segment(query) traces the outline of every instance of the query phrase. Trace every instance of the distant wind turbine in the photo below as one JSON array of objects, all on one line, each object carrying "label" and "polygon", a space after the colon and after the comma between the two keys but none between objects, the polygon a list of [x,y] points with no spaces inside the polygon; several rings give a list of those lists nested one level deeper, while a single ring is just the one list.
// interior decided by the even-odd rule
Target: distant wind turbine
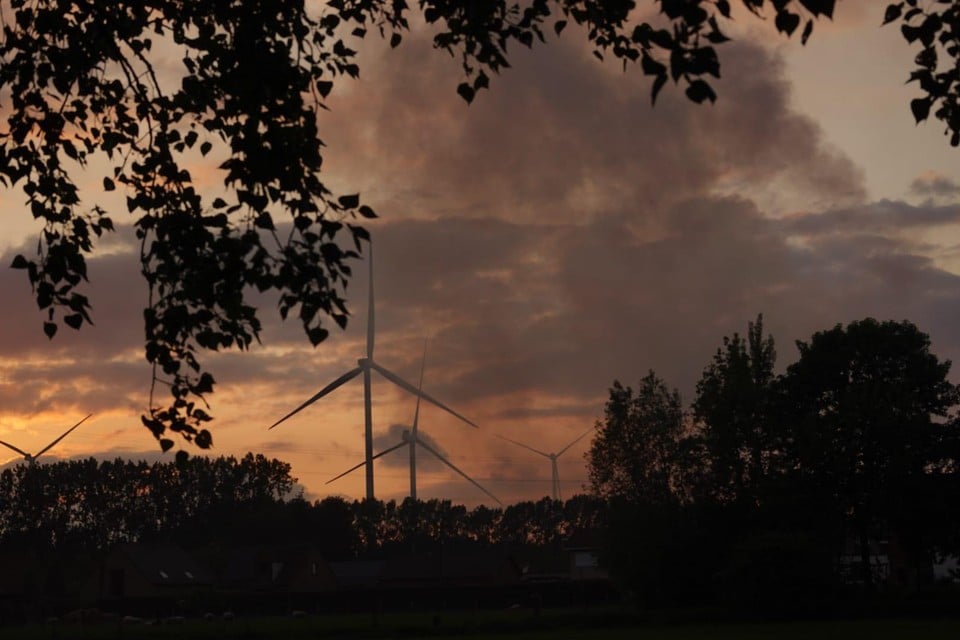
[{"label": "distant wind turbine", "polygon": [[89,414],[51,442],[45,447],[35,454],[30,454],[11,444],[0,440],[0,444],[14,451],[23,456],[28,465],[33,465],[37,459],[57,444],[94,414]]},{"label": "distant wind turbine", "polygon": [[369,249],[368,319],[367,326],[366,357],[358,359],[358,366],[345,373],[330,383],[299,406],[269,427],[272,429],[315,402],[362,373],[364,389],[365,448],[366,482],[366,498],[374,499],[373,459],[372,380],[372,371],[376,371],[389,381],[410,393],[422,398],[449,413],[474,428],[480,428],[476,424],[457,412],[434,398],[418,389],[401,377],[375,362],[373,358],[375,329],[374,317],[373,252],[371,242]]},{"label": "distant wind turbine", "polygon": [[[425,346],[421,370],[414,417],[411,429],[403,432],[401,442],[373,456],[373,460],[379,458],[405,446],[409,447],[410,493],[410,498],[417,499],[416,471],[416,448],[418,444],[432,454],[443,463],[501,505],[503,504],[497,497],[474,480],[452,463],[444,456],[420,438],[418,428],[420,405],[420,398],[425,396],[421,393],[424,370],[426,351]],[[362,467],[367,462],[362,462],[324,483],[329,484]]]},{"label": "distant wind turbine", "polygon": [[552,500],[562,500],[561,493],[557,459],[575,444],[595,429],[591,428],[579,436],[556,453],[549,453],[538,450],[525,444],[497,434],[498,438],[504,440],[547,458],[551,461],[552,475]]}]

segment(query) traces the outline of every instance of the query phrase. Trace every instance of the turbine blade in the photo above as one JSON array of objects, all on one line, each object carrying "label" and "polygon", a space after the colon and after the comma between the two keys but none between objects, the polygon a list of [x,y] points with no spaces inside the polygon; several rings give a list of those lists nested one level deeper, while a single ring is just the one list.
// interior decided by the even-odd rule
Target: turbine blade
[{"label": "turbine blade", "polygon": [[558,457],[561,455],[571,447],[595,429],[596,428],[593,427],[582,434],[562,449],[555,455]]},{"label": "turbine blade", "polygon": [[434,398],[428,394],[420,391],[415,387],[395,374],[386,369],[375,362],[371,361],[370,363],[372,367],[388,380],[399,386],[412,394],[422,398],[449,413],[472,427],[479,429],[479,426],[462,415]]},{"label": "turbine blade", "polygon": [[424,340],[424,350],[422,359],[420,375],[415,411],[415,413],[411,430],[414,435],[417,433],[422,387],[425,366],[426,350],[426,340]]},{"label": "turbine blade", "polygon": [[270,426],[268,430],[272,429],[321,398],[347,382],[361,373],[363,367],[358,367],[342,375],[295,409]]},{"label": "turbine blade", "polygon": [[549,454],[534,448],[522,443],[505,437],[498,434],[494,434],[496,437],[509,442],[543,456],[549,458]]},{"label": "turbine blade", "polygon": [[432,454],[458,474],[475,486],[502,506],[503,503],[494,495],[477,482],[471,478],[442,455],[434,449],[422,441],[417,440],[418,444]]},{"label": "turbine blade", "polygon": [[6,446],[8,448],[28,458],[29,454],[17,447],[9,443],[0,440],[0,445]]},{"label": "turbine blade", "polygon": [[[325,484],[329,484],[366,465],[366,461],[363,461],[352,467],[346,471],[325,482]],[[401,442],[401,443],[385,450],[371,457],[371,461],[392,452],[408,444],[405,442]]]},{"label": "turbine blade", "polygon": [[94,414],[89,414],[70,428],[49,444],[44,448],[33,456],[35,458],[39,457],[58,443]]},{"label": "turbine blade", "polygon": [[367,356],[368,360],[372,360],[374,351],[375,331],[374,285],[373,256],[372,242],[368,242],[369,255],[368,312],[367,335]]},{"label": "turbine blade", "polygon": [[366,464],[366,461],[363,461],[325,482],[325,484],[329,484],[345,476],[362,467]]}]

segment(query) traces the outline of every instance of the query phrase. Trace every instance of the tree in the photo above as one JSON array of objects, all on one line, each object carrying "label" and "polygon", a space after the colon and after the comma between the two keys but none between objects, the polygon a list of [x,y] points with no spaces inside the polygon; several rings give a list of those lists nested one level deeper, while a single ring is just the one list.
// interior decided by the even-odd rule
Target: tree
[{"label": "tree", "polygon": [[794,418],[790,456],[802,490],[818,499],[821,519],[834,518],[841,522],[846,534],[858,542],[866,585],[871,585],[869,540],[893,533],[909,551],[922,552],[919,541],[911,535],[922,529],[934,530],[938,521],[948,516],[931,490],[951,487],[950,495],[957,496],[956,460],[945,460],[945,454],[956,453],[955,447],[945,448],[948,440],[956,442],[956,424],[943,420],[960,399],[957,388],[946,379],[951,365],[930,352],[930,338],[910,322],[881,322],[870,318],[814,334],[809,342],[797,342],[801,358],[788,368],[784,382],[788,411],[783,414]]},{"label": "tree", "polygon": [[757,504],[762,481],[768,470],[775,447],[773,441],[771,413],[775,381],[774,370],[776,355],[773,336],[763,336],[763,318],[761,313],[755,322],[749,323],[746,341],[735,332],[732,338],[724,337],[722,347],[718,349],[711,364],[706,367],[696,389],[697,395],[692,408],[700,429],[707,469],[707,486],[703,489],[722,501],[740,501],[746,504]]},{"label": "tree", "polygon": [[589,481],[592,493],[606,500],[624,500],[632,503],[663,504],[675,500],[683,466],[680,462],[680,447],[684,432],[684,415],[679,394],[676,390],[669,390],[666,384],[651,370],[642,380],[635,396],[632,388],[623,386],[616,380],[611,388],[603,421],[597,423],[597,432],[586,455],[588,465]]},{"label": "tree", "polygon": [[[149,409],[141,419],[165,450],[174,445],[167,432],[177,432],[203,449],[212,445],[204,399],[216,382],[199,360],[202,350],[245,349],[260,337],[260,318],[248,298],[249,288],[277,293],[281,317],[294,312],[313,346],[326,339],[330,320],[342,328],[348,320],[344,289],[367,232],[355,219],[376,216],[357,194],[334,194],[320,178],[322,158],[317,116],[338,79],[359,76],[354,46],[371,29],[399,46],[412,11],[405,0],[332,0],[323,4],[291,0],[238,2],[9,0],[9,10],[0,14],[0,95],[9,96],[6,124],[0,131],[0,182],[23,189],[33,217],[43,223],[35,257],[16,256],[11,267],[25,270],[44,318],[43,331],[52,339],[61,323],[75,329],[93,321],[81,284],[86,278],[86,260],[100,235],[113,229],[113,219],[98,204],[86,210],[80,200],[75,173],[97,155],[105,157],[113,169],[101,179],[104,191],[123,189],[140,245],[140,259],[150,298],[144,314],[145,355],[153,370]],[[545,42],[551,28],[558,36],[570,20],[584,27],[595,54],[638,63],[652,79],[653,100],[670,79],[684,84],[687,97],[698,103],[717,99],[708,79],[721,75],[716,46],[726,41],[718,21],[731,18],[730,0],[660,0],[660,10],[672,28],[658,28],[638,18],[635,0],[557,0],[466,2],[419,0],[416,10],[434,29],[434,46],[461,59],[464,76],[456,91],[469,103],[508,62],[508,47]],[[949,57],[956,59],[957,7],[934,13],[911,9],[902,15],[904,37],[924,44],[917,80],[928,96],[911,105],[919,121],[931,110],[955,132],[960,128],[954,72],[937,73],[935,35]],[[836,0],[740,0],[748,10],[760,16],[772,5],[777,28],[789,36],[804,22],[802,41],[809,39],[816,17],[832,17]],[[210,153],[216,144],[228,156],[220,165],[226,194],[210,200],[197,191],[185,162]],[[159,49],[181,53],[182,76],[174,83],[158,72]],[[166,404],[153,395],[157,382],[170,388]],[[890,6],[889,22],[900,18],[899,4]]]},{"label": "tree", "polygon": [[697,466],[679,393],[671,389],[651,370],[641,381],[636,392],[615,381],[605,408],[604,419],[597,424],[597,432],[587,456],[591,492],[606,503],[606,533],[601,555],[614,577],[637,593],[644,602],[658,605],[699,603],[707,596],[719,554],[715,552],[721,539],[713,525],[713,514],[690,503],[689,475]]}]

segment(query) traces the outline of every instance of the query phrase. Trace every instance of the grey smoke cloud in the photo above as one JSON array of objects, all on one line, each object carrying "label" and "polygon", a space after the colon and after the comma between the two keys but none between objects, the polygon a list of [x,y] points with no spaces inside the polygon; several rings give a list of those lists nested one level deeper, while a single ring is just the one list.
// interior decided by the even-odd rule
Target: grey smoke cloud
[{"label": "grey smoke cloud", "polygon": [[[517,52],[513,66],[468,108],[456,95],[457,66],[413,37],[395,53],[366,66],[362,82],[331,100],[332,116],[323,120],[331,185],[364,192],[383,217],[370,225],[376,248],[377,360],[410,381],[418,377],[424,337],[428,339],[424,389],[483,426],[476,434],[431,409],[420,424],[442,441],[450,459],[507,501],[549,492],[549,468],[488,433],[531,435],[533,446],[556,451],[601,417],[604,398],[614,378],[633,385],[652,367],[689,402],[697,380],[724,336],[740,331],[760,312],[777,341],[781,368],[796,358],[792,343],[828,326],[869,316],[912,320],[932,335],[934,351],[943,358],[960,358],[960,279],[941,262],[951,249],[932,243],[960,225],[960,207],[944,203],[866,202],[860,169],[828,146],[815,122],[793,111],[781,61],[761,48],[742,43],[728,48],[716,106],[694,106],[668,89],[653,110],[649,104],[649,86],[643,77],[602,66],[572,44],[551,45],[542,55]],[[353,315],[348,328],[312,350],[295,323],[280,323],[271,298],[262,298],[263,344],[246,353],[204,354],[219,382],[213,410],[235,416],[213,424],[217,441],[228,441],[235,422],[263,422],[255,444],[280,456],[300,457],[314,495],[327,493],[321,482],[361,459],[361,381],[356,379],[305,411],[302,421],[268,433],[265,427],[352,366],[365,349],[367,269],[358,264],[348,290]],[[142,308],[147,293],[134,255],[117,252],[91,260],[91,293],[97,326],[47,342],[21,273],[0,269],[0,288],[9,297],[0,332],[0,405],[27,414],[50,404],[142,410],[150,375],[142,356]],[[379,379],[375,382],[377,449],[399,442],[400,424],[412,420],[413,400]],[[475,491],[422,453],[425,492],[476,501]],[[397,451],[381,463],[398,478],[377,486],[402,496],[404,456]],[[566,493],[585,479],[580,450],[561,467]],[[350,441],[323,439],[331,418],[352,414]],[[933,180],[918,187],[917,195],[950,192],[950,185]],[[308,427],[319,443],[314,450],[290,443]]]}]

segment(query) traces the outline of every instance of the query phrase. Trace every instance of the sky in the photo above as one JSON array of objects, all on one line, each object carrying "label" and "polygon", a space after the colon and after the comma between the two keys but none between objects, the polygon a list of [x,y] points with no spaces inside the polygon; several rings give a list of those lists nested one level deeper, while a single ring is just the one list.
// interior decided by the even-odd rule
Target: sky
[{"label": "sky", "polygon": [[[360,51],[361,79],[338,84],[318,124],[326,147],[324,178],[336,192],[360,192],[381,216],[368,225],[375,242],[376,361],[416,384],[426,340],[424,389],[480,425],[476,431],[428,404],[421,407],[420,427],[449,459],[507,503],[549,494],[550,461],[495,437],[501,435],[548,452],[559,450],[594,427],[614,379],[633,386],[652,368],[690,404],[698,378],[725,336],[744,332],[759,313],[776,341],[780,371],[797,359],[796,343],[823,329],[867,317],[912,321],[931,336],[933,353],[956,362],[960,353],[960,181],[956,155],[938,123],[915,125],[908,104],[918,89],[904,83],[915,55],[894,28],[880,28],[884,2],[843,0],[832,22],[819,23],[807,47],[776,35],[771,25],[743,15],[727,28],[735,40],[719,48],[723,73],[715,105],[693,105],[669,85],[651,109],[648,80],[637,70],[593,58],[574,29],[542,48],[512,51],[511,65],[469,107],[456,94],[459,67],[451,57],[433,50],[418,27],[396,51],[372,40]],[[95,415],[49,453],[51,457],[118,456],[164,458],[139,419],[147,404],[151,371],[143,357],[142,309],[147,298],[122,200],[97,192],[103,173],[94,168],[81,178],[86,202],[107,206],[120,228],[88,260],[94,325],[46,339],[23,272],[0,268],[0,439],[35,452],[89,412]],[[258,452],[290,462],[307,498],[364,496],[362,471],[326,486],[325,481],[363,459],[362,383],[355,379],[273,430],[266,428],[336,377],[354,367],[364,351],[369,273],[358,263],[348,291],[353,316],[347,328],[313,349],[296,324],[280,322],[274,298],[261,298],[262,343],[249,351],[204,356],[218,383],[210,402],[215,456]],[[375,449],[393,445],[413,418],[415,398],[374,377]],[[33,248],[37,239],[20,192],[0,191],[0,265]],[[476,504],[490,500],[421,451],[418,456],[420,496]],[[408,488],[406,455],[398,451],[376,463],[376,497],[402,500]],[[559,458],[563,496],[584,490],[586,437]],[[194,169],[202,189],[216,190],[220,177],[211,165]],[[0,463],[17,459],[0,451]]]}]

